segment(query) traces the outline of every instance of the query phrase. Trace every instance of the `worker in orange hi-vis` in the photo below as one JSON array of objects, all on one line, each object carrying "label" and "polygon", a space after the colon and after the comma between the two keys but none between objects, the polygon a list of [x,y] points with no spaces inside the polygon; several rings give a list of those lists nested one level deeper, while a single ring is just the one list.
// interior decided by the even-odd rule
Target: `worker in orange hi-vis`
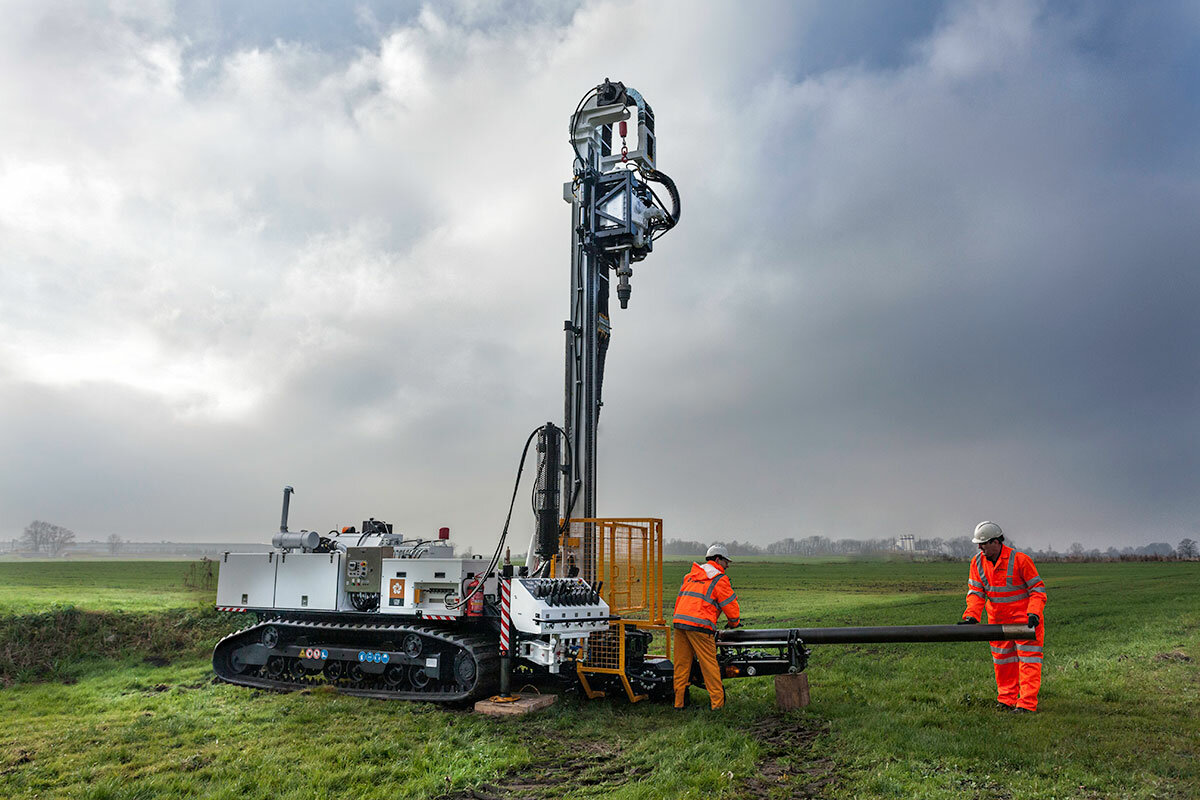
[{"label": "worker in orange hi-vis", "polygon": [[1036,712],[1043,659],[1044,627],[1043,614],[1047,596],[1045,586],[1031,558],[1005,545],[1002,529],[995,522],[983,521],[976,526],[973,541],[980,548],[970,564],[966,610],[959,624],[977,624],[986,610],[990,624],[1027,624],[1036,630],[1036,637],[1030,640],[990,642],[998,693],[997,708],[1004,711]]},{"label": "worker in orange hi-vis", "polygon": [[725,696],[716,653],[717,619],[722,612],[726,615],[728,628],[740,627],[740,609],[730,581],[725,572],[731,562],[726,548],[716,543],[707,550],[705,564],[695,563],[683,582],[675,604],[673,619],[674,708],[684,708],[694,659],[698,661],[712,710],[724,707]]}]

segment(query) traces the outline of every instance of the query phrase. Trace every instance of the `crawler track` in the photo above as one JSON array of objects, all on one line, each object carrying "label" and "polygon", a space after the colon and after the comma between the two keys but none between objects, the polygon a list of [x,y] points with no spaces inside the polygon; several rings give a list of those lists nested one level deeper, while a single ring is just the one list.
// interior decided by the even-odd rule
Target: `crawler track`
[{"label": "crawler track", "polygon": [[495,634],[422,623],[368,624],[356,621],[317,621],[297,616],[269,619],[225,637],[214,647],[213,666],[217,677],[228,683],[262,689],[289,691],[327,684],[342,693],[373,698],[452,703],[471,701],[493,693],[500,668]]}]

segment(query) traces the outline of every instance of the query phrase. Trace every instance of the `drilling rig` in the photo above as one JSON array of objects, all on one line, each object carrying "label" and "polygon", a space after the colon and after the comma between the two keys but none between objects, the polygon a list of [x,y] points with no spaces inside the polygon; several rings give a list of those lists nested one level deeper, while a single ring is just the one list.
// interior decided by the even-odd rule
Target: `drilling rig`
[{"label": "drilling rig", "polygon": [[[220,611],[256,614],[257,622],[219,641],[213,652],[214,671],[221,680],[248,687],[288,690],[324,683],[343,693],[369,697],[455,703],[511,693],[512,676],[555,677],[578,685],[590,698],[621,691],[632,701],[670,696],[672,672],[669,633],[662,600],[662,519],[645,517],[597,518],[597,434],[606,356],[611,335],[610,302],[613,279],[620,308],[628,308],[634,265],[649,257],[655,241],[680,222],[680,199],[675,183],[656,167],[655,117],[651,107],[637,90],[607,79],[584,94],[570,117],[569,139],[573,154],[572,179],[564,184],[563,197],[571,206],[570,318],[565,322],[564,424],[541,424],[525,441],[508,514],[491,558],[457,555],[447,527],[429,538],[408,536],[376,518],[325,533],[289,530],[290,486],[284,488],[280,526],[267,553],[224,553],[221,558],[216,604]],[[864,628],[741,630],[718,633],[718,659],[726,678],[803,672],[811,644],[881,641],[971,641],[1033,638],[1025,626],[947,626]],[[531,445],[535,452],[534,520],[525,565],[502,564],[521,476]]]}]

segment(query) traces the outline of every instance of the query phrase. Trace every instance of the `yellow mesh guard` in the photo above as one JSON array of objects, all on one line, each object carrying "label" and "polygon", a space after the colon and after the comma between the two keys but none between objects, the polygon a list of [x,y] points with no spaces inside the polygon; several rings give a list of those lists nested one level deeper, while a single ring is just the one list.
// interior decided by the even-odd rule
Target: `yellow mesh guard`
[{"label": "yellow mesh guard", "polygon": [[[614,616],[656,624],[664,624],[662,597],[662,520],[654,518],[571,519],[560,550],[569,565],[582,567],[587,539],[593,543],[596,563],[596,578],[603,582],[602,594]],[[556,557],[552,574],[563,575],[567,574]]]},{"label": "yellow mesh guard", "polygon": [[[577,661],[577,672],[587,695],[595,699],[605,693],[591,688],[587,675],[614,675],[619,677],[623,688],[632,703],[645,698],[634,691],[625,673],[625,644],[627,627],[651,631],[654,638],[649,652],[670,656],[669,629],[663,616],[662,585],[662,520],[655,518],[597,518],[593,519],[572,519],[561,542],[560,558],[554,558],[551,575],[567,575],[572,566],[583,567],[585,547],[590,540],[594,548],[597,580],[603,581],[602,596],[609,605],[611,614],[621,619],[612,623],[609,630],[591,634]],[[569,565],[564,569],[561,558]]]}]

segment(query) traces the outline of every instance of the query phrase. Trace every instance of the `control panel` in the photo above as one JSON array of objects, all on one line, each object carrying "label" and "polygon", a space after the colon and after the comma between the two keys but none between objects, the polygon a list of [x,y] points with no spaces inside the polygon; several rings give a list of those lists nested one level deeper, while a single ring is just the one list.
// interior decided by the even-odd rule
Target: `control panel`
[{"label": "control panel", "polygon": [[538,634],[559,634],[571,639],[609,628],[609,608],[596,589],[581,578],[515,578],[511,585],[511,606],[512,624],[519,631]]},{"label": "control panel", "polygon": [[390,557],[393,552],[393,547],[347,547],[346,551],[345,572],[345,590],[349,593],[376,593],[380,591],[381,562],[385,556]]}]

